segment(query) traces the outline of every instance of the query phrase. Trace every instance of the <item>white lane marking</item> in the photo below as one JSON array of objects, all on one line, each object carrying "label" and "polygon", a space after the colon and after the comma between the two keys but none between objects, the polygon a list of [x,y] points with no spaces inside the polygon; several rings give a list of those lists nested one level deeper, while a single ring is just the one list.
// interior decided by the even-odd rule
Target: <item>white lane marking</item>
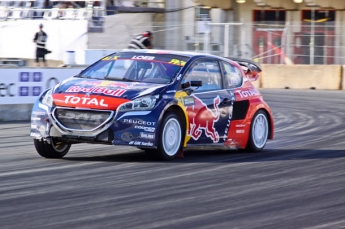
[{"label": "white lane marking", "polygon": [[308,227],[301,228],[304,229],[319,229],[326,228],[324,229],[335,228],[345,228],[345,220],[341,220],[339,221],[333,222],[320,225],[316,226]]}]

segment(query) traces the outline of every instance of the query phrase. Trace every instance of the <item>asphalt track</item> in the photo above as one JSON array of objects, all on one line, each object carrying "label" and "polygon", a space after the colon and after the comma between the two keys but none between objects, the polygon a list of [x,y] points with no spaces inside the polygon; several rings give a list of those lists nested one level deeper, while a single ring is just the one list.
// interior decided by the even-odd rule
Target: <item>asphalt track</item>
[{"label": "asphalt track", "polygon": [[36,228],[62,228],[66,229],[77,228],[178,228],[182,229],[197,228],[229,228],[244,229],[253,228],[276,229],[287,228],[324,229],[345,228],[345,91],[336,91],[260,90],[273,111],[276,125],[275,138],[266,145],[265,151],[258,153],[240,153],[236,150],[200,151],[187,151],[184,159],[177,159],[171,162],[156,162],[148,160],[142,151],[129,148],[81,144],[72,146],[71,151],[64,159],[53,160],[41,158],[35,151],[32,141],[29,137],[29,123],[0,123],[0,228]]}]

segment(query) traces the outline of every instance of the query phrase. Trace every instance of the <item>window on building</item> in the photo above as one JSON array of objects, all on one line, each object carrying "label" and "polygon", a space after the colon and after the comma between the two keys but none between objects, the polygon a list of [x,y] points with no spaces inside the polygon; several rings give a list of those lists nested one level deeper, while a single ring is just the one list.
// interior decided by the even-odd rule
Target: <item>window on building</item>
[{"label": "window on building", "polygon": [[257,23],[257,24],[261,23],[262,24],[285,24],[286,18],[286,11],[284,10],[254,10],[253,21]]},{"label": "window on building", "polygon": [[196,14],[197,29],[197,33],[205,33],[208,28],[207,23],[211,21],[210,16],[210,8],[202,7],[196,7]]}]

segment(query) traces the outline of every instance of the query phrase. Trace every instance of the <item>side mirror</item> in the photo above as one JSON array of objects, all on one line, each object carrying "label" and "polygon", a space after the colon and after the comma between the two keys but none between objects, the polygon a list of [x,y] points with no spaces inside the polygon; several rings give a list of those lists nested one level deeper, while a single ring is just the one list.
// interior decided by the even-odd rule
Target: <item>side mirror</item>
[{"label": "side mirror", "polygon": [[186,89],[192,87],[201,87],[202,85],[202,81],[188,81],[186,82],[181,85],[183,89]]},{"label": "side mirror", "polygon": [[[202,86],[202,81],[188,81],[182,84],[181,85],[182,89],[189,95],[199,87]],[[191,87],[197,87],[196,89],[192,89]]]},{"label": "side mirror", "polygon": [[191,85],[192,84],[188,81],[182,84],[181,85],[182,89],[185,89],[190,87]]},{"label": "side mirror", "polygon": [[202,85],[202,81],[191,81],[190,85],[191,83],[191,86],[196,87],[201,87]]}]

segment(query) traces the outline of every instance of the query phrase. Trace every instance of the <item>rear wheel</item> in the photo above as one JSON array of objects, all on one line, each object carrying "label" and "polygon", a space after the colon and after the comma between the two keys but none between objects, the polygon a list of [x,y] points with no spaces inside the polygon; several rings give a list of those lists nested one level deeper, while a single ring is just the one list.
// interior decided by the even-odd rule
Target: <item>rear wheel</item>
[{"label": "rear wheel", "polygon": [[66,142],[67,141],[60,141],[52,139],[51,144],[47,143],[48,142],[37,140],[39,139],[34,139],[34,143],[37,153],[43,157],[48,158],[61,158],[67,154],[71,146],[71,144]]},{"label": "rear wheel", "polygon": [[182,137],[181,123],[180,119],[176,114],[172,113],[168,113],[163,119],[162,125],[159,131],[159,136],[157,150],[146,150],[147,155],[153,159],[166,160],[172,160],[180,150],[182,143]]},{"label": "rear wheel", "polygon": [[255,114],[252,120],[248,141],[247,145],[245,149],[240,149],[240,151],[258,152],[262,150],[266,144],[268,136],[269,130],[268,119],[266,113],[262,110],[258,110]]}]

